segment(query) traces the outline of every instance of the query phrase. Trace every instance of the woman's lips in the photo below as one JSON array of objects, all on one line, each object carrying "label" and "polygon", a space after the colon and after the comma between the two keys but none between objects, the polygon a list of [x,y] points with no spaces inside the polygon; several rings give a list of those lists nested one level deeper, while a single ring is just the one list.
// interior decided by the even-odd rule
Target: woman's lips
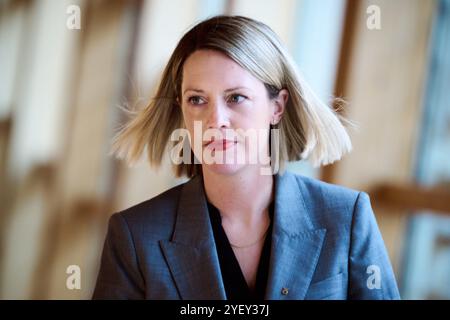
[{"label": "woman's lips", "polygon": [[222,139],[224,140],[215,140],[210,142],[206,144],[206,147],[211,149],[218,150],[225,150],[230,148],[234,146],[237,142],[230,140],[226,140]]}]

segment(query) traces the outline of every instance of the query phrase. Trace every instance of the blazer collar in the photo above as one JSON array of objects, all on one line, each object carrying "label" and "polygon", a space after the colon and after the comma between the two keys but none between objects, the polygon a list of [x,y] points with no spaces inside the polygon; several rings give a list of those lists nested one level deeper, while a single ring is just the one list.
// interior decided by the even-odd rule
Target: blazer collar
[{"label": "blazer collar", "polygon": [[307,203],[308,199],[304,198],[303,186],[299,178],[286,170],[283,175],[276,174],[275,179],[275,207],[272,238],[271,255],[265,299],[272,300],[299,300],[304,299],[316,267],[325,235],[326,229],[316,229],[311,221]]},{"label": "blazer collar", "polygon": [[164,240],[160,241],[160,244],[182,299],[187,300],[222,300],[226,299],[226,295],[222,277],[212,229],[210,222],[204,189],[202,175],[197,175],[183,185],[178,203],[177,216],[175,228],[171,241]]},{"label": "blazer collar", "polygon": [[[309,217],[309,213],[297,179],[292,173],[286,172],[282,175],[275,175],[275,203],[270,264],[265,299],[304,299],[316,266],[325,234],[325,229],[315,229]],[[209,218],[202,176],[198,175],[183,185],[180,196],[174,233],[171,241],[161,240],[160,244],[182,299],[226,299],[213,233]]]}]

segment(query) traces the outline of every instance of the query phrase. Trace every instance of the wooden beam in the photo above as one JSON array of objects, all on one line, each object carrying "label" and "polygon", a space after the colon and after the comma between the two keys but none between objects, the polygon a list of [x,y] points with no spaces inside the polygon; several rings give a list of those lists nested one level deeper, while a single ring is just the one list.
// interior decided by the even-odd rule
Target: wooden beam
[{"label": "wooden beam", "polygon": [[[349,74],[351,66],[351,54],[353,46],[355,32],[356,28],[357,16],[360,4],[360,0],[347,0],[344,24],[342,32],[341,45],[338,67],[337,71],[334,91],[334,95],[339,98],[344,98],[347,91],[347,78]],[[321,180],[331,183],[334,182],[337,163],[336,163],[321,167]],[[340,109],[340,105],[337,99],[332,107],[339,113],[342,113],[345,117],[344,110]]]},{"label": "wooden beam", "polygon": [[386,183],[375,186],[370,192],[372,201],[378,205],[410,211],[427,210],[436,211],[450,215],[450,186],[438,186],[428,187],[415,184],[394,184]]}]

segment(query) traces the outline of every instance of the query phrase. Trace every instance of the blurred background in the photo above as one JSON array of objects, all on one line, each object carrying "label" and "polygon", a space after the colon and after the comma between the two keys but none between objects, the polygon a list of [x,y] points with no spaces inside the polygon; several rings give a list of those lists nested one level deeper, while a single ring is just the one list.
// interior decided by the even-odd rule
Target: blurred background
[{"label": "blurred background", "polygon": [[[143,1],[103,0],[0,0],[0,299],[90,299],[95,282],[108,218],[113,213],[150,198],[184,181],[174,178],[168,160],[159,168],[150,168],[144,159],[131,168],[109,155],[111,138],[126,118],[120,107],[138,108],[145,105],[154,92],[161,72],[177,42],[184,32],[202,19],[218,14],[236,14],[248,16],[265,22],[278,33],[297,62],[306,79],[324,100],[337,96],[347,99],[346,116],[359,126],[350,132],[354,146],[354,151],[336,164],[315,169],[305,162],[289,163],[289,170],[330,182],[368,192],[395,271],[402,297],[406,299],[450,299],[450,0],[149,0]],[[66,286],[72,265],[80,266],[80,289]]]}]

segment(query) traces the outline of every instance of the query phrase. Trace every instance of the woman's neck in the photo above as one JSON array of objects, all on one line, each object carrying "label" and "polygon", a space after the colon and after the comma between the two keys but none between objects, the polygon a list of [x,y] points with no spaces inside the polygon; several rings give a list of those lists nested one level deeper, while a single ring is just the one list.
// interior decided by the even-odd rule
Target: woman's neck
[{"label": "woman's neck", "polygon": [[273,198],[274,194],[273,188],[274,184],[272,175],[260,175],[260,166],[250,166],[233,175],[223,175],[215,173],[203,168],[203,178],[206,195],[209,201],[220,211],[222,218],[227,220],[232,223],[237,222],[238,224],[251,225],[258,222],[267,210]]}]

